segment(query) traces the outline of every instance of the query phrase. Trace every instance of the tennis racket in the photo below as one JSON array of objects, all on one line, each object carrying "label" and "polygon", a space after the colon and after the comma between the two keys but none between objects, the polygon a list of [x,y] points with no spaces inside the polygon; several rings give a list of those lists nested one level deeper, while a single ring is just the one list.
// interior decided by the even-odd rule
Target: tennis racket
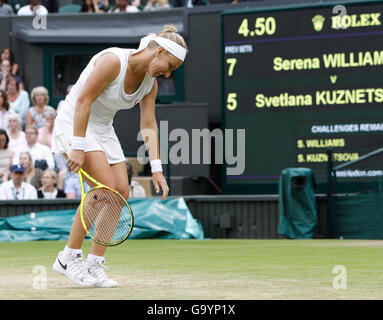
[{"label": "tennis racket", "polygon": [[[104,246],[115,246],[120,244],[126,240],[132,232],[134,220],[133,213],[130,206],[126,200],[119,192],[108,187],[100,183],[80,168],[78,172],[81,185],[81,195],[80,212],[82,225],[90,238],[97,243]],[[68,157],[70,156],[71,149],[63,133],[55,137],[61,145]],[[85,177],[96,185],[85,193],[83,177]]]}]

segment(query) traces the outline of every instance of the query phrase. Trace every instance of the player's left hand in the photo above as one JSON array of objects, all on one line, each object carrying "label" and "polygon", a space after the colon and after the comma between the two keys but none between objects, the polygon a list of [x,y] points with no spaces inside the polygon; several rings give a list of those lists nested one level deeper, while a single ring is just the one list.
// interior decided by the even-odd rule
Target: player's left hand
[{"label": "player's left hand", "polygon": [[152,179],[153,183],[156,193],[159,193],[161,188],[163,192],[162,195],[161,199],[164,200],[167,198],[169,192],[169,188],[166,181],[165,177],[164,177],[162,172],[156,172],[152,174]]}]

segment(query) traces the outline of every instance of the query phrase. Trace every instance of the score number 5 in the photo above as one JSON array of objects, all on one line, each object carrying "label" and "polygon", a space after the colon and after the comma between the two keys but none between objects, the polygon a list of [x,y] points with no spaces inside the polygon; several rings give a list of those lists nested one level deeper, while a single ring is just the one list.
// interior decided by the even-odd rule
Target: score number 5
[{"label": "score number 5", "polygon": [[234,111],[237,107],[237,93],[228,93],[227,100],[227,109],[230,111]]}]

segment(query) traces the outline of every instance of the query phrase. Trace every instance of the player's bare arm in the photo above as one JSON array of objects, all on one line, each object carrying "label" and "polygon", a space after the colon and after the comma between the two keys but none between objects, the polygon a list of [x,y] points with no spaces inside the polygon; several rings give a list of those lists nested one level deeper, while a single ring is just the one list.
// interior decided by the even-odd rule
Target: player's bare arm
[{"label": "player's bare arm", "polygon": [[[118,57],[112,53],[108,53],[99,57],[95,62],[94,68],[87,80],[77,101],[74,118],[74,124],[73,135],[79,137],[85,137],[92,103],[97,99],[106,88],[118,75],[120,71],[120,61]],[[68,162],[68,166],[71,171],[77,172],[82,166],[84,161],[85,155],[84,151],[80,150],[72,150]]]},{"label": "player's bare arm", "polygon": [[[151,92],[143,98],[140,104],[140,124],[141,134],[144,141],[147,149],[149,153],[150,160],[160,159],[159,148],[159,139],[157,123],[155,115],[155,100],[157,95],[158,89],[158,85],[155,79]],[[152,177],[154,187],[157,193],[160,192],[160,187],[162,190],[162,201],[168,196],[169,190],[166,180],[161,172],[153,172]]]}]

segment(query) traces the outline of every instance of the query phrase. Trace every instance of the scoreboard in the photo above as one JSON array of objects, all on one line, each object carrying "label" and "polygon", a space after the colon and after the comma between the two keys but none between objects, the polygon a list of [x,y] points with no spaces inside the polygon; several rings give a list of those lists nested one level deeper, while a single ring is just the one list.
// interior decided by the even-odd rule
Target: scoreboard
[{"label": "scoreboard", "polygon": [[[238,157],[245,157],[242,171],[229,170],[233,165],[225,164],[223,170],[223,189],[227,192],[276,193],[280,175],[283,169],[290,167],[311,167],[319,183],[323,186],[327,179],[327,150],[331,147],[334,167],[356,159],[383,146],[383,1],[338,5],[324,5],[313,7],[290,7],[258,11],[254,10],[223,12],[221,16],[222,26],[222,117],[222,128],[238,137],[231,140]],[[383,176],[383,157],[377,156],[338,171],[338,181],[346,184],[370,181]],[[226,140],[225,148],[229,147]]]}]

